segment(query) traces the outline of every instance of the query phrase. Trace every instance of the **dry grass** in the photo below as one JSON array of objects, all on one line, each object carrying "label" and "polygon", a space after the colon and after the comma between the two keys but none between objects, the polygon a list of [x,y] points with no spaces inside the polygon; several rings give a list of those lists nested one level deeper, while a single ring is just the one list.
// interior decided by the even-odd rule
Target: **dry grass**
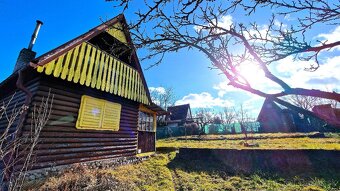
[{"label": "dry grass", "polygon": [[[307,191],[340,190],[340,184],[336,177],[330,176],[310,177],[304,178],[296,177],[284,178],[277,175],[260,174],[244,175],[231,174],[226,172],[219,162],[208,162],[203,160],[193,161],[187,161],[176,156],[176,151],[164,153],[156,153],[156,155],[148,160],[135,164],[126,165],[110,169],[88,169],[83,166],[74,166],[60,175],[37,182],[28,183],[25,188],[27,190],[62,190],[64,191],[73,190],[134,190],[157,191],[180,190],[184,191],[189,190],[259,190],[276,190]],[[293,138],[273,137],[265,139],[257,139],[256,142],[259,143],[259,148],[269,149],[300,149],[304,148],[313,149],[333,149],[340,150],[340,139],[337,133],[325,138],[310,138],[306,137],[298,138]],[[182,147],[205,148],[228,148],[245,149],[240,143],[244,140],[234,140],[184,141],[179,141],[175,139],[167,139],[156,142],[158,147]]]},{"label": "dry grass", "polygon": [[[239,139],[245,135],[226,135],[222,136],[212,135],[207,135],[200,140],[190,140],[191,137],[187,136],[188,140],[183,140],[183,137],[179,138],[173,138],[158,140],[156,145],[157,147],[194,148],[204,148],[227,149],[313,149],[336,150],[340,150],[340,139],[338,134],[332,134],[325,138],[296,137],[297,136],[301,136],[301,134],[253,134],[258,138],[253,140],[249,139],[248,143],[256,143],[260,146],[256,147],[244,147],[244,140]],[[225,137],[229,137],[226,140]]]},{"label": "dry grass", "polygon": [[157,155],[150,160],[135,164],[126,165],[111,169],[92,169],[79,165],[75,165],[58,176],[50,177],[44,180],[26,183],[24,190],[42,190],[40,191],[51,190],[69,191],[78,190],[124,190],[128,191],[139,190],[147,190],[151,191],[164,190],[174,190],[171,174],[170,170],[166,166],[172,157],[169,155]]},{"label": "dry grass", "polygon": [[115,169],[95,170],[86,169],[82,166],[76,166],[57,177],[51,177],[43,181],[33,183],[25,189],[32,190],[118,190],[141,190],[145,191],[198,190],[229,190],[233,191],[240,190],[273,190],[310,191],[335,190],[339,190],[339,183],[335,181],[327,181],[323,179],[312,178],[307,180],[296,177],[289,180],[277,177],[271,177],[258,175],[240,176],[228,174],[221,170],[219,164],[207,164],[203,162],[195,164],[189,161],[183,161],[175,158],[175,152],[159,154],[146,161],[136,164],[121,166]]}]

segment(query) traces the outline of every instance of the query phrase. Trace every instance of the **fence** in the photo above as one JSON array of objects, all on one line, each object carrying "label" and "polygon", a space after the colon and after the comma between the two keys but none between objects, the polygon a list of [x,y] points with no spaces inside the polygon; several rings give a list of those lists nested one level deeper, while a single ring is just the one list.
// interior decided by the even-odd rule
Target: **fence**
[{"label": "fence", "polygon": [[[204,134],[237,134],[242,133],[241,127],[239,123],[234,123],[232,124],[209,124],[204,126],[201,132]],[[157,130],[157,139],[161,139],[171,137],[175,137],[189,135],[198,135],[200,131],[194,131],[191,129],[186,128],[186,130],[184,126],[176,126],[174,127],[167,126],[163,127],[158,127]],[[256,122],[248,122],[250,123],[245,123],[245,126],[247,130],[247,132],[259,132],[260,127],[260,123]]]}]

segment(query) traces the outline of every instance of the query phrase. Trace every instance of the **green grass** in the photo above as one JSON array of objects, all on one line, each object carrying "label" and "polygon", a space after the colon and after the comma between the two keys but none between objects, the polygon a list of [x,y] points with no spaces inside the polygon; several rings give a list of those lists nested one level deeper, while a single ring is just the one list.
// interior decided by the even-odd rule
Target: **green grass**
[{"label": "green grass", "polygon": [[256,139],[249,139],[248,142],[258,144],[258,147],[244,147],[244,140],[240,139],[245,135],[226,135],[222,136],[218,135],[207,135],[200,139],[195,136],[188,136],[186,141],[184,137],[176,138],[171,138],[158,140],[156,144],[158,148],[163,147],[186,148],[200,148],[223,149],[313,149],[336,150],[340,150],[340,137],[336,134],[331,134],[330,137],[321,138],[317,138],[301,137],[301,134],[255,134],[250,136],[256,137]]},{"label": "green grass", "polygon": [[246,176],[242,175],[229,174],[225,172],[219,163],[208,163],[204,161],[184,161],[176,157],[176,152],[158,153],[150,159],[137,164],[126,165],[111,169],[100,169],[92,170],[82,167],[78,167],[66,172],[59,176],[49,178],[38,183],[32,183],[25,190],[122,190],[163,191],[180,190],[184,191],[189,190],[228,190],[232,191],[241,190],[283,190],[300,191],[340,190],[340,186],[338,180],[327,180],[320,178],[304,178],[294,177],[287,179],[281,177],[256,174]]}]

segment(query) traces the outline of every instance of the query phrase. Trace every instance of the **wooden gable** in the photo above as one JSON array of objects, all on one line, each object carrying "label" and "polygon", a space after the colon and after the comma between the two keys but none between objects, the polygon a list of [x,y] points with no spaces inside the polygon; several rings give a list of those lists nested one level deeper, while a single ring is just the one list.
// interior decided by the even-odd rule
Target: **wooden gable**
[{"label": "wooden gable", "polygon": [[[39,57],[36,66],[36,70],[47,75],[53,75],[54,77],[69,81],[110,93],[148,105],[150,104],[149,93],[138,61],[133,64],[128,64],[118,58],[113,54],[103,50],[97,45],[93,45],[90,40],[99,35],[105,33],[107,33],[122,43],[127,48],[127,38],[120,22],[112,23],[112,27],[107,26],[103,28],[103,26],[96,27],[102,30],[89,38],[82,38],[85,34],[78,38],[82,39],[80,43],[76,39],[64,45],[66,48],[61,47],[58,53],[58,49],[51,51],[51,57],[48,53],[42,56],[43,65],[39,63]],[[133,66],[137,63],[138,67]],[[56,56],[52,57],[54,53]]]},{"label": "wooden gable", "polygon": [[106,28],[106,32],[107,32],[111,35],[117,39],[121,42],[125,44],[127,44],[127,39],[123,31],[123,28],[121,23],[119,22],[113,25],[113,26],[108,28],[107,30]]}]

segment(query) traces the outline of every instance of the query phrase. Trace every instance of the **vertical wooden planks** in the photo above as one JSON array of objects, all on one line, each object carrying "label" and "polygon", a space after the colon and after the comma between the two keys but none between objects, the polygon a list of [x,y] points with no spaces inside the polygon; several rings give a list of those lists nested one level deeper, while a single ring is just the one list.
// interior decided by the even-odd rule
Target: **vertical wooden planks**
[{"label": "vertical wooden planks", "polygon": [[106,84],[105,91],[108,92],[110,91],[111,83],[112,71],[113,59],[114,61],[113,57],[110,56],[108,67],[108,71]]},{"label": "vertical wooden planks", "polygon": [[113,59],[113,65],[111,77],[110,87],[109,92],[112,93],[114,92],[114,88],[115,78],[117,74],[116,69],[116,63],[117,63],[116,59]]},{"label": "vertical wooden planks", "polygon": [[105,60],[105,56],[106,56],[104,52],[101,52],[101,56],[99,64],[99,71],[97,79],[96,88],[99,89],[101,88],[101,82],[103,70],[103,68]]},{"label": "vertical wooden planks", "polygon": [[120,65],[119,77],[118,90],[118,95],[121,96],[122,88],[122,83],[123,69],[124,65],[119,61]]},{"label": "vertical wooden planks", "polygon": [[89,63],[90,55],[92,47],[93,46],[89,46],[87,43],[86,46],[86,51],[85,53],[83,67],[81,72],[80,83],[82,85],[84,85],[85,81],[87,77],[87,70]]},{"label": "vertical wooden planks", "polygon": [[67,79],[68,81],[72,81],[75,71],[75,67],[77,59],[79,52],[80,46],[82,45],[78,45],[73,52],[73,56],[71,66],[69,70]]},{"label": "vertical wooden planks", "polygon": [[84,55],[85,50],[86,46],[86,45],[87,44],[83,43],[80,48],[80,52],[77,60],[77,66],[73,80],[74,83],[78,83],[79,79],[80,79],[81,71]]},{"label": "vertical wooden planks", "polygon": [[55,60],[53,60],[47,64],[46,65],[45,74],[48,75],[52,74],[53,70],[54,70]]},{"label": "vertical wooden planks", "polygon": [[135,90],[134,85],[135,71],[136,70],[132,70],[132,74],[131,77],[132,75],[131,82],[131,100],[134,100],[134,88]]},{"label": "vertical wooden planks", "polygon": [[140,101],[140,77],[138,74],[137,78],[138,76],[137,80],[138,78],[137,83],[137,101],[141,102]]},{"label": "vertical wooden planks", "polygon": [[66,58],[63,68],[62,67],[61,79],[64,79],[62,80],[66,79],[67,75],[69,71],[69,66],[71,57],[73,53],[73,52],[75,49],[68,51],[66,55]]},{"label": "vertical wooden planks", "polygon": [[92,47],[92,50],[89,62],[89,71],[88,69],[86,80],[86,84],[84,85],[89,86],[90,86],[92,81],[92,77],[93,75],[92,73],[95,62],[95,58],[97,49],[94,47]]},{"label": "vertical wooden planks", "polygon": [[129,93],[130,79],[130,67],[127,67],[126,75],[126,79],[125,92],[125,97],[129,99],[129,95],[130,97]]},{"label": "vertical wooden planks", "polygon": [[64,60],[65,54],[61,55],[56,61],[56,63],[53,74],[55,78],[56,77],[60,77],[59,76],[61,72],[63,67],[62,65]]},{"label": "vertical wooden planks", "polygon": [[132,84],[133,74],[132,73],[133,69],[130,67],[128,68],[130,69],[129,76],[129,97],[127,98],[131,99],[132,97]]},{"label": "vertical wooden planks", "polygon": [[115,80],[114,85],[115,83],[114,88],[114,94],[116,95],[118,94],[119,80],[121,64],[120,63],[118,60],[116,60],[117,68],[115,72],[116,73],[115,76]]},{"label": "vertical wooden planks", "polygon": [[105,91],[105,88],[107,79],[108,67],[109,61],[111,57],[111,55],[110,57],[107,53],[106,56],[106,58],[105,59],[103,73],[103,77],[101,85],[101,90],[104,91]]},{"label": "vertical wooden planks", "polygon": [[39,73],[43,72],[46,66],[39,66],[38,65],[37,70]]},{"label": "vertical wooden planks", "polygon": [[94,63],[95,66],[94,67],[93,75],[91,83],[91,87],[94,88],[96,88],[97,78],[98,72],[100,65],[101,53],[103,52],[99,49],[98,48]]},{"label": "vertical wooden planks", "polygon": [[123,81],[121,89],[122,87],[122,96],[125,97],[126,97],[126,90],[125,92],[126,88],[125,90],[126,86],[126,82],[127,76],[126,77],[127,69],[128,69],[126,65],[124,63],[123,66],[123,70],[124,68],[122,75],[123,73]]},{"label": "vertical wooden planks", "polygon": [[134,70],[134,75],[135,73],[134,78],[134,99],[132,100],[136,101],[137,99],[137,78],[138,74],[136,70]]}]

